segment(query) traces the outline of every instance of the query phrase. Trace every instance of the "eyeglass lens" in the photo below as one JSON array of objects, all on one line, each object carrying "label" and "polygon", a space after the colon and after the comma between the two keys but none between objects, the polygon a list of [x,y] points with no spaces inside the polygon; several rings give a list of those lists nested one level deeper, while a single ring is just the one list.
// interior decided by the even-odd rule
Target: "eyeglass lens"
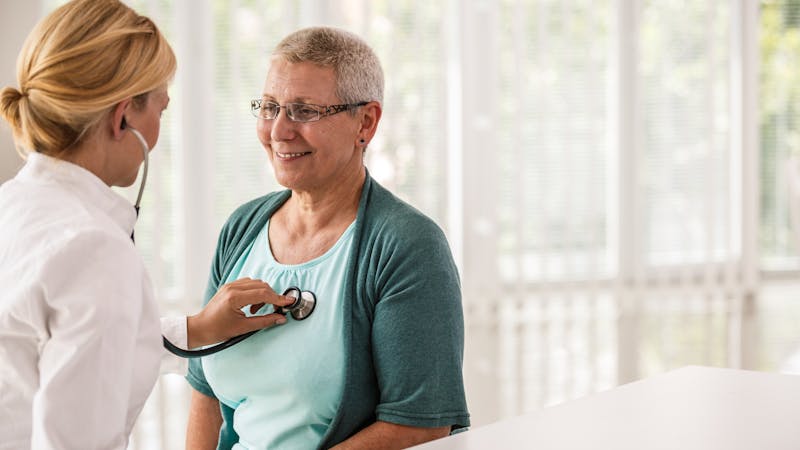
[{"label": "eyeglass lens", "polygon": [[267,102],[254,100],[251,104],[251,108],[254,114],[262,118],[269,120],[274,120],[278,115],[281,108],[285,109],[285,112],[290,120],[302,122],[314,121],[320,118],[320,111],[315,108],[311,105],[300,103],[288,103],[282,106],[274,102]]}]

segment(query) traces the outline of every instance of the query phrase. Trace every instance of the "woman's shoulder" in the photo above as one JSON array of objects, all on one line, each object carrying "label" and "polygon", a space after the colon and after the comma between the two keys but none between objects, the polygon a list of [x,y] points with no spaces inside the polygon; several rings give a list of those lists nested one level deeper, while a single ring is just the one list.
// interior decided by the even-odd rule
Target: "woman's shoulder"
[{"label": "woman's shoulder", "polygon": [[[113,264],[115,258],[133,259],[139,255],[131,239],[130,229],[124,227],[124,220],[116,220],[109,214],[88,208],[84,203],[75,201],[68,196],[58,196],[54,201],[38,199],[28,204],[26,209],[20,211],[13,220],[5,220],[2,227],[4,232],[11,233],[11,250],[29,254],[40,252],[44,255],[68,255],[77,262],[92,258],[102,258]],[[98,252],[97,248],[114,249],[110,252]]]},{"label": "woman's shoulder", "polygon": [[37,244],[29,247],[27,256],[37,260],[36,269],[42,279],[65,278],[81,278],[83,272],[93,273],[103,277],[117,279],[120,286],[129,279],[138,279],[145,271],[141,257],[129,236],[120,230],[96,223],[86,223],[82,226],[75,224],[71,227],[60,232],[48,231]]},{"label": "woman's shoulder", "polygon": [[370,234],[375,234],[387,237],[391,236],[406,240],[414,240],[412,241],[431,239],[437,240],[444,239],[444,234],[440,226],[431,218],[416,208],[400,198],[372,179],[368,199],[366,203],[363,218],[365,222],[365,231]]}]

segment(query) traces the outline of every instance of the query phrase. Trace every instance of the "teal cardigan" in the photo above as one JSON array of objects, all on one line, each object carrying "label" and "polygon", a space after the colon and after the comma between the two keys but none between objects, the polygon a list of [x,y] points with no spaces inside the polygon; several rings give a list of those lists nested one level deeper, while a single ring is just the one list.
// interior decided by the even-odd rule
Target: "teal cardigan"
[{"label": "teal cardigan", "polygon": [[[459,277],[447,241],[442,231],[433,221],[386,190],[367,174],[360,199],[355,231],[344,286],[347,293],[343,318],[346,374],[339,409],[318,448],[327,448],[341,442],[377,420],[404,425],[422,427],[450,426],[452,430],[470,426],[462,375],[464,330]],[[289,190],[269,194],[244,204],[233,213],[221,231],[203,304],[211,299],[240,256],[266,224],[268,219],[291,195]],[[220,403],[223,420],[218,449],[228,449],[239,440],[232,426],[234,410]],[[201,359],[192,359],[187,379],[194,389],[208,396],[216,397],[204,377]]]}]

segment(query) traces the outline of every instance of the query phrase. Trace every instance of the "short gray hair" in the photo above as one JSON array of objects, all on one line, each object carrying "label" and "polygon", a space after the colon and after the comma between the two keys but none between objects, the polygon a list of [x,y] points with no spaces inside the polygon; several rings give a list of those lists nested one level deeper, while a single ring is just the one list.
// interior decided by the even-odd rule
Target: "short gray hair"
[{"label": "short gray hair", "polygon": [[284,38],[275,48],[272,55],[291,63],[309,62],[320,66],[333,68],[336,79],[336,96],[345,103],[356,103],[364,101],[376,101],[383,104],[384,79],[382,67],[377,56],[364,40],[352,33],[332,27],[309,27],[294,32]]}]

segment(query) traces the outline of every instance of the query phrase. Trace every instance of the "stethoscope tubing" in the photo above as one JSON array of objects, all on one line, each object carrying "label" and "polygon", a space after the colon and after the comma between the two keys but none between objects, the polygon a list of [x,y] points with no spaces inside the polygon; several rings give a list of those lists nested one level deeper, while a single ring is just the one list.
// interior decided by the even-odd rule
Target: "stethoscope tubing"
[{"label": "stethoscope tubing", "polygon": [[221,343],[205,348],[197,350],[188,350],[180,348],[171,343],[166,337],[162,336],[163,344],[166,349],[176,355],[185,358],[197,358],[211,355],[235,345],[251,336],[261,330],[255,330],[250,332],[239,335]]},{"label": "stethoscope tubing", "polygon": [[137,212],[137,216],[140,208],[141,201],[146,183],[148,174],[149,164],[149,147],[146,141],[140,132],[131,126],[127,126],[127,129],[133,133],[142,146],[143,152],[143,164],[142,179],[136,200],[134,204],[134,207]]},{"label": "stethoscope tubing", "polygon": [[[195,358],[207,356],[217,353],[241,342],[256,333],[263,330],[255,330],[234,337],[223,342],[198,350],[187,350],[176,346],[162,335],[163,345],[166,349],[175,355],[185,358]],[[275,308],[276,312],[284,314],[289,313],[297,320],[303,320],[311,315],[315,307],[316,297],[312,291],[302,291],[297,287],[292,286],[286,289],[283,294],[285,296],[294,292],[296,293],[296,299],[295,303],[285,308]]]}]

